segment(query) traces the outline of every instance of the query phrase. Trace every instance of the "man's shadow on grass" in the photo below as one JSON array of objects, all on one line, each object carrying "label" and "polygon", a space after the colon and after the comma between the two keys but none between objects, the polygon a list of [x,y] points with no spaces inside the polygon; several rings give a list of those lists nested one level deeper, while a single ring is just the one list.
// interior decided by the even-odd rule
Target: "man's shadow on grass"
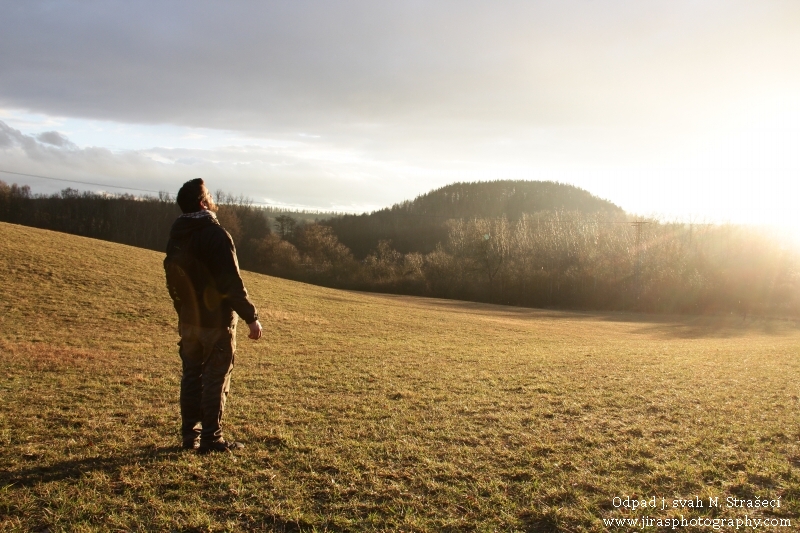
[{"label": "man's shadow on grass", "polygon": [[122,454],[109,456],[89,457],[81,459],[68,460],[46,465],[36,465],[20,470],[0,470],[0,486],[29,487],[44,483],[71,479],[76,480],[88,473],[96,471],[113,472],[119,471],[122,467],[134,464],[143,464],[154,463],[166,457],[176,458],[182,453],[187,453],[179,446],[156,448],[148,447],[131,454]]},{"label": "man's shadow on grass", "polygon": [[[0,488],[18,488],[33,487],[44,483],[78,479],[90,472],[100,471],[112,474],[120,471],[123,467],[134,464],[152,465],[164,459],[174,460],[187,453],[194,454],[195,452],[185,450],[180,446],[158,447],[144,447],[133,453],[99,457],[92,457],[58,462],[50,465],[33,466],[19,470],[0,470]],[[244,529],[257,531],[270,530],[288,532],[298,532],[314,529],[315,524],[267,512],[261,513],[256,512],[251,516],[240,516],[236,517]],[[207,529],[190,527],[174,530],[183,533],[201,533]],[[343,531],[342,529],[327,527],[328,531]],[[44,525],[41,531],[50,531]]]}]

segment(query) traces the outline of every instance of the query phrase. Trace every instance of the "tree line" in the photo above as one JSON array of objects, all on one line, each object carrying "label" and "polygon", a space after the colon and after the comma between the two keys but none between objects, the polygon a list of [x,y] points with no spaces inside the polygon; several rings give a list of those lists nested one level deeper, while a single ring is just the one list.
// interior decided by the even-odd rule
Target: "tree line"
[{"label": "tree line", "polygon": [[[546,308],[691,313],[737,313],[741,315],[800,315],[800,258],[797,251],[758,229],[733,225],[666,223],[655,220],[634,221],[618,210],[601,210],[591,213],[560,209],[518,214],[515,219],[502,215],[450,218],[441,223],[440,239],[431,250],[401,250],[389,239],[380,239],[359,258],[337,236],[335,220],[315,220],[255,207],[245,199],[217,194],[220,224],[234,237],[242,269],[338,288],[397,293]],[[158,197],[106,196],[67,189],[52,196],[31,195],[29,188],[0,182],[0,220],[123,243],[163,252],[171,225],[181,212],[167,193]]]}]

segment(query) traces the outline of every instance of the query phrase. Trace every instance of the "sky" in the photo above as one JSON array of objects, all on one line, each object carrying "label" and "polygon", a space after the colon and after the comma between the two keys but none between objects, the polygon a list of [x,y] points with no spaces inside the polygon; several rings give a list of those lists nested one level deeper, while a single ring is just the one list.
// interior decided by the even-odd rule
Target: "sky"
[{"label": "sky", "polygon": [[[505,179],[550,180],[577,185],[635,214],[673,220],[774,224],[800,232],[800,218],[795,207],[800,178],[800,2],[793,0],[650,0],[402,1],[392,2],[321,0],[222,2],[25,1],[0,0],[0,172],[0,181],[30,185],[34,192],[53,193],[66,187],[107,192],[176,191],[185,180],[202,177],[211,189],[249,197],[257,204],[358,213],[382,208],[454,182]],[[48,180],[8,172],[58,178]]]}]

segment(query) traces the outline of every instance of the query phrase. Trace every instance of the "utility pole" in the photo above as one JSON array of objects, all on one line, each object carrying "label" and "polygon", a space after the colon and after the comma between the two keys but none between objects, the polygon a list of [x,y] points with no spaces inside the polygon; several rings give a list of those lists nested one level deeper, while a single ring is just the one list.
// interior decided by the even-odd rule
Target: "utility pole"
[{"label": "utility pole", "polygon": [[642,220],[632,221],[630,224],[636,228],[636,260],[634,277],[635,281],[635,297],[637,304],[639,300],[641,289],[640,279],[641,269],[641,234],[642,226],[650,222]]}]

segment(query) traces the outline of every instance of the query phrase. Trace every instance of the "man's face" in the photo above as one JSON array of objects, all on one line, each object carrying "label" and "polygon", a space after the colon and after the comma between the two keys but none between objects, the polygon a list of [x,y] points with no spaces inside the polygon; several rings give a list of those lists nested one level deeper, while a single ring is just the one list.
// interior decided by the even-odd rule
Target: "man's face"
[{"label": "man's face", "polygon": [[218,206],[215,204],[211,194],[204,185],[203,189],[203,200],[201,200],[201,205],[209,211],[216,212],[218,211]]}]

